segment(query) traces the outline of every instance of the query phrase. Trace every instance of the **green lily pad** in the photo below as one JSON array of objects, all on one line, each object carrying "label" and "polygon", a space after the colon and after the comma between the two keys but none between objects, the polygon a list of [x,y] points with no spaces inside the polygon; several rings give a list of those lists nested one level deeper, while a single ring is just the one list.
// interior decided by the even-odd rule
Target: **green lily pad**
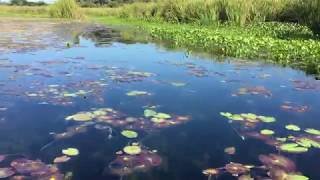
[{"label": "green lily pad", "polygon": [[89,121],[93,119],[94,117],[94,115],[92,113],[88,112],[82,112],[84,113],[79,113],[69,116],[64,119],[68,120],[81,121]]},{"label": "green lily pad", "polygon": [[300,138],[295,142],[301,146],[308,148],[312,147],[319,148],[320,148],[320,143],[311,139],[307,138]]},{"label": "green lily pad", "polygon": [[316,135],[320,135],[320,131],[315,129],[309,128],[304,131],[310,134]]},{"label": "green lily pad", "polygon": [[274,131],[273,130],[265,129],[263,130],[261,130],[260,133],[264,135],[273,135],[274,133]]},{"label": "green lily pad", "polygon": [[128,154],[131,155],[135,155],[140,154],[142,150],[141,151],[141,147],[136,145],[131,145],[133,146],[128,146],[124,147],[123,151]]},{"label": "green lily pad", "polygon": [[239,121],[243,121],[244,119],[241,115],[235,114],[230,117],[229,118],[230,120]]},{"label": "green lily pad", "polygon": [[158,113],[155,111],[150,109],[146,109],[145,111],[144,109],[144,116],[147,117],[152,117],[156,115]]},{"label": "green lily pad", "polygon": [[248,113],[246,114],[242,114],[240,115],[244,118],[251,119],[256,119],[257,117],[257,115],[252,113]]},{"label": "green lily pad", "polygon": [[62,152],[64,155],[71,156],[75,156],[79,155],[79,150],[75,148],[69,148],[67,149],[63,149]]},{"label": "green lily pad", "polygon": [[271,123],[276,121],[277,120],[273,117],[263,116],[259,116],[257,117],[261,120],[260,121],[267,123]]},{"label": "green lily pad", "polygon": [[162,113],[157,113],[157,114],[153,116],[156,118],[163,119],[167,119],[171,118],[171,115],[170,114]]},{"label": "green lily pad", "polygon": [[77,94],[73,93],[64,93],[63,96],[66,97],[77,97]]},{"label": "green lily pad", "polygon": [[285,128],[289,130],[295,131],[299,131],[302,129],[298,126],[293,124],[288,124],[290,125],[286,125]]},{"label": "green lily pad", "polygon": [[142,96],[149,95],[151,94],[145,91],[131,91],[125,94],[128,96]]},{"label": "green lily pad", "polygon": [[134,131],[130,130],[123,130],[121,133],[122,135],[128,138],[137,138],[138,137],[138,133]]},{"label": "green lily pad", "polygon": [[287,174],[285,179],[288,180],[309,180],[309,178],[305,176],[297,174]]},{"label": "green lily pad", "polygon": [[286,143],[288,144],[283,144],[278,148],[282,151],[290,153],[303,153],[308,151],[308,148],[299,146],[298,144],[294,143]]},{"label": "green lily pad", "polygon": [[220,112],[220,115],[226,117],[227,118],[229,118],[233,115],[231,113],[227,112]]},{"label": "green lily pad", "polygon": [[286,142],[287,140],[287,138],[283,137],[285,138],[281,138],[280,137],[276,138],[276,140],[282,142]]},{"label": "green lily pad", "polygon": [[155,118],[151,118],[151,121],[155,123],[162,123],[166,121],[167,120],[159,118],[153,117]]}]

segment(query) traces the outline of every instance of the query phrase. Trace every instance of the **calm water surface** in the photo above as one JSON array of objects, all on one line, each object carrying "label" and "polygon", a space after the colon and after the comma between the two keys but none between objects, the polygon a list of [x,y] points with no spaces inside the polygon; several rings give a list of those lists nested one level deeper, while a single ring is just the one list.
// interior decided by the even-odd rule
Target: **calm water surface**
[{"label": "calm water surface", "polygon": [[[52,164],[55,157],[62,156],[62,149],[77,148],[80,153],[66,162],[57,164],[60,173],[73,175],[72,179],[81,180],[105,180],[121,179],[135,180],[139,179],[166,180],[200,180],[209,178],[201,171],[210,168],[220,168],[220,173],[217,179],[238,179],[222,167],[231,162],[262,167],[261,155],[276,154],[289,158],[296,164],[296,169],[287,173],[301,173],[311,179],[320,179],[319,166],[320,152],[316,145],[307,148],[309,152],[293,153],[278,150],[282,144],[299,142],[299,138],[308,138],[320,143],[318,135],[305,132],[308,128],[320,129],[320,82],[300,71],[268,64],[243,60],[225,59],[221,62],[214,59],[188,55],[183,51],[171,51],[152,43],[127,42],[119,31],[97,25],[46,21],[25,21],[2,19],[0,23],[0,154],[14,154],[0,161],[2,167],[10,167],[10,162],[20,158],[34,160],[38,159],[47,164]],[[227,120],[220,112],[229,112],[233,114],[252,113],[259,115],[274,117],[276,121],[271,123]],[[119,151],[133,143],[142,148],[142,155],[121,155]],[[267,176],[267,168],[251,168],[251,175],[259,179]],[[171,115],[168,119],[145,117],[145,110]],[[121,130],[130,129],[138,133],[138,138],[129,139],[121,135]],[[69,117],[80,112],[90,116],[90,120],[78,121]],[[258,135],[262,129],[274,130],[274,135]],[[284,128],[289,124],[300,126],[300,131],[294,131]],[[115,160],[125,156],[136,159],[129,163]],[[16,175],[30,176],[30,172],[24,174],[13,168]],[[226,153],[226,147],[234,147],[236,152]],[[127,96],[133,91],[140,91],[138,96]],[[285,137],[294,136],[282,142],[276,137]],[[28,179],[42,179],[38,176],[33,176]],[[58,136],[65,132],[70,136]]]}]

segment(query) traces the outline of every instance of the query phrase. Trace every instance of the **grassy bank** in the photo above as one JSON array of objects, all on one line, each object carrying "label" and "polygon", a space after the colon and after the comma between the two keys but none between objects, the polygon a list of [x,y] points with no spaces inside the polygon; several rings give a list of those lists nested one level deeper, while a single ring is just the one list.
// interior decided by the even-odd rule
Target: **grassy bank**
[{"label": "grassy bank", "polygon": [[163,40],[170,41],[174,46],[192,49],[201,49],[205,51],[216,55],[225,56],[254,59],[263,59],[283,65],[289,65],[293,67],[301,69],[311,74],[320,74],[320,42],[313,34],[309,28],[295,24],[275,23],[261,23],[253,24],[243,27],[232,25],[200,26],[187,24],[179,24],[148,22],[135,19],[128,19],[109,17],[100,17],[92,18],[99,22],[107,24],[127,24],[137,26],[147,32],[153,37],[158,40]]},{"label": "grassy bank", "polygon": [[[292,23],[255,21],[241,25],[234,23],[224,23],[220,22],[205,24],[196,21],[190,22],[171,21],[161,18],[161,16],[155,16],[148,15],[140,16],[132,14],[132,12],[123,10],[127,8],[131,9],[140,3],[135,3],[124,7],[116,8],[82,8],[82,11],[92,20],[107,24],[120,24],[129,25],[141,28],[156,40],[164,40],[173,46],[187,48],[191,50],[196,49],[214,54],[215,55],[254,59],[263,59],[280,64],[285,65],[301,69],[311,74],[320,74],[320,40],[308,27]],[[31,15],[36,14],[44,16],[48,16],[49,12],[47,7],[36,7],[36,9],[21,7],[21,11],[17,8],[13,7],[14,11],[7,11],[10,16],[14,14],[27,14]],[[156,3],[150,3],[144,6],[152,6]],[[131,16],[123,15],[124,11]],[[0,12],[3,12],[1,7],[0,5]],[[140,13],[142,11],[134,11]]]}]

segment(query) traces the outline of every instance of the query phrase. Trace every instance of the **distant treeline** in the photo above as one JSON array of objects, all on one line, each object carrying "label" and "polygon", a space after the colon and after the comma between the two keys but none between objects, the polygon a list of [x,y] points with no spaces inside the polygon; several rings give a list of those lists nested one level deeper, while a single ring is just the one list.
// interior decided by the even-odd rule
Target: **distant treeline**
[{"label": "distant treeline", "polygon": [[32,2],[25,0],[11,0],[10,3],[10,5],[25,6],[41,6],[46,5],[46,3],[42,1],[36,2]]}]

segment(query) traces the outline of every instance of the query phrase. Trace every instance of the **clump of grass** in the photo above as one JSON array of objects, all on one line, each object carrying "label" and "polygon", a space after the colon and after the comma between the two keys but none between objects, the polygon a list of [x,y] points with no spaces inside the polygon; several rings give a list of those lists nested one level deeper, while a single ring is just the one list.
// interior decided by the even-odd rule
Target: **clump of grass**
[{"label": "clump of grass", "polygon": [[80,8],[77,4],[75,0],[59,0],[49,7],[49,13],[50,17],[59,18],[78,19],[83,19],[84,17],[84,15]]}]

